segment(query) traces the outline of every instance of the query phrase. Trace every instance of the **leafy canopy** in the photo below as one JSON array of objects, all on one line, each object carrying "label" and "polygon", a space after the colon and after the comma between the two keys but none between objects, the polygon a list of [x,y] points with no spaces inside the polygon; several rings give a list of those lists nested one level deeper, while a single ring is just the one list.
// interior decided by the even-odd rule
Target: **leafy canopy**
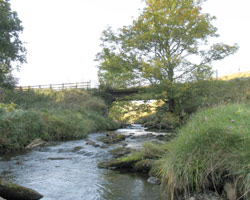
[{"label": "leafy canopy", "polygon": [[236,44],[232,46],[221,43],[209,45],[208,40],[213,37],[218,37],[217,28],[213,26],[212,22],[216,17],[201,12],[203,0],[145,0],[145,6],[139,16],[135,19],[131,25],[123,27],[114,32],[111,27],[104,30],[101,38],[102,44],[102,51],[96,55],[96,59],[99,63],[99,79],[101,84],[111,87],[124,87],[137,86],[140,84],[147,84],[156,85],[168,82],[172,83],[208,78],[211,74],[211,65],[213,61],[222,59],[231,54],[235,53],[238,48]]},{"label": "leafy canopy", "polygon": [[[11,71],[15,68],[19,68],[21,64],[25,62],[26,60],[26,50],[23,45],[23,43],[19,38],[19,33],[23,31],[23,28],[19,19],[16,12],[12,11],[10,5],[9,0],[0,0],[0,86],[4,86],[7,84],[13,79],[11,75]],[[17,65],[14,68],[13,65]]]}]

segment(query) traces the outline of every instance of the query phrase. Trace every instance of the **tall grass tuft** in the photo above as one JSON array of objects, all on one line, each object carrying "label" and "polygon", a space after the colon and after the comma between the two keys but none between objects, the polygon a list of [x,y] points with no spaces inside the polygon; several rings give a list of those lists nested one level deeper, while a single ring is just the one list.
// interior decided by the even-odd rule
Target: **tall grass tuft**
[{"label": "tall grass tuft", "polygon": [[185,126],[180,129],[178,137],[168,144],[168,150],[164,157],[158,161],[154,168],[162,179],[164,183],[164,187],[167,191],[169,198],[174,199],[180,193],[187,193],[193,191],[201,192],[209,189],[218,190],[222,187],[225,181],[230,181],[236,183],[239,197],[245,192],[244,199],[249,199],[250,195],[248,192],[250,188],[250,150],[249,146],[250,142],[250,107],[249,103],[231,104],[217,106],[213,108],[201,110],[196,114],[192,118]]}]

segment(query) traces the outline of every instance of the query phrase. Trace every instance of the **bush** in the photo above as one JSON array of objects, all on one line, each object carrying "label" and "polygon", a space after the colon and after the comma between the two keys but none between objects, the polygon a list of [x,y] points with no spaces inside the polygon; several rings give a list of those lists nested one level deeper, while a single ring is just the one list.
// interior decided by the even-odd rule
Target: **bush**
[{"label": "bush", "polygon": [[11,151],[22,149],[27,145],[29,144],[29,142],[36,138],[49,139],[45,136],[47,136],[46,131],[46,125],[44,121],[43,120],[42,115],[38,112],[33,111],[13,110],[15,111],[7,112],[2,112],[0,116],[0,133],[1,137],[0,144],[0,152],[5,151],[4,149]]},{"label": "bush", "polygon": [[21,150],[35,138],[40,138],[44,140],[64,140],[77,139],[86,137],[88,133],[93,132],[110,129],[114,129],[118,128],[118,124],[105,116],[107,108],[103,101],[97,97],[93,97],[83,90],[66,90],[62,91],[44,90],[31,90],[26,92],[6,90],[0,90],[1,97],[0,110],[0,152],[9,151]]},{"label": "bush", "polygon": [[[179,130],[179,134],[176,139],[172,140],[168,145],[168,150],[164,157],[157,162],[155,169],[162,178],[169,195],[173,199],[179,192],[202,191],[213,188],[215,191],[222,187],[225,180],[229,180],[233,182],[237,183],[239,194],[243,194],[250,189],[250,150],[249,146],[250,142],[250,127],[249,123],[250,109],[249,103],[237,104],[222,105],[209,109],[199,111],[184,127]],[[245,198],[246,200],[250,197],[248,193]]]}]

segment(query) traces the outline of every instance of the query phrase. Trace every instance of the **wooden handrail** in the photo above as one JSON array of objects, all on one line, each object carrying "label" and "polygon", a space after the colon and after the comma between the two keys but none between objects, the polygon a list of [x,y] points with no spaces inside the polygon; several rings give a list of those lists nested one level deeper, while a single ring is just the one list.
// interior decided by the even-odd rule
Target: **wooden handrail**
[{"label": "wooden handrail", "polygon": [[91,87],[91,81],[87,81],[89,82],[83,82],[69,83],[53,84],[42,85],[26,86],[19,86],[15,87],[16,90],[27,91],[25,90],[38,89],[49,89],[56,90],[73,89],[73,88],[80,89],[90,89]]}]

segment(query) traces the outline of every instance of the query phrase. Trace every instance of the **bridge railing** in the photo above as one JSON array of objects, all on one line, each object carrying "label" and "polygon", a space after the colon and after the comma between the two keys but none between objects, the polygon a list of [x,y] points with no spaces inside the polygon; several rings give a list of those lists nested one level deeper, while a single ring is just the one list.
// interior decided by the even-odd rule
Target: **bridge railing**
[{"label": "bridge railing", "polygon": [[18,86],[14,88],[17,90],[24,91],[36,89],[49,89],[56,90],[73,89],[90,89],[91,87],[91,81],[87,82],[70,83],[54,84],[41,85],[29,86]]}]

